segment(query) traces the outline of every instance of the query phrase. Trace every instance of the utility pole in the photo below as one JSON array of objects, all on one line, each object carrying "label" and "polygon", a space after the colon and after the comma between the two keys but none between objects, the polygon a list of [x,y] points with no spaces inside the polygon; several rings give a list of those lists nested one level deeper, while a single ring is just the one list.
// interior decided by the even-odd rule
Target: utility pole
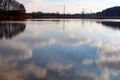
[{"label": "utility pole", "polygon": [[66,12],[66,6],[64,4],[64,12],[63,12],[65,16]]},{"label": "utility pole", "polygon": [[86,9],[82,8],[82,15],[83,19],[85,15],[85,10]]},{"label": "utility pole", "polygon": [[63,8],[63,13],[65,16],[66,12],[66,5],[56,5],[58,6],[62,6]]},{"label": "utility pole", "polygon": [[85,9],[83,7],[82,11],[82,15],[86,14],[85,13]]}]

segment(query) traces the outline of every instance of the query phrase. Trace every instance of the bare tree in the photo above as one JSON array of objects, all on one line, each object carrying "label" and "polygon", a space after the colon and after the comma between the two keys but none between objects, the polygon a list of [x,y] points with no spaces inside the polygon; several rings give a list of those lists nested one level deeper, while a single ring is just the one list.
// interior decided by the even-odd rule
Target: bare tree
[{"label": "bare tree", "polygon": [[[0,9],[3,10],[11,11],[12,10],[21,10],[21,8],[25,9],[23,5],[16,1],[14,0],[0,0]],[[22,7],[20,6],[22,5]]]}]

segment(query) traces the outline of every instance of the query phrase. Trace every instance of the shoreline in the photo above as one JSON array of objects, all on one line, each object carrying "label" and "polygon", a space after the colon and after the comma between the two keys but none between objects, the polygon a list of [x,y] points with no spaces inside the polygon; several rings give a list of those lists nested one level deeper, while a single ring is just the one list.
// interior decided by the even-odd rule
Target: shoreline
[{"label": "shoreline", "polygon": [[61,16],[45,16],[35,17],[28,15],[24,17],[26,18],[24,19],[120,19],[120,17],[118,16],[67,16],[69,15]]},{"label": "shoreline", "polygon": [[120,19],[120,17],[111,17],[97,16],[87,16],[83,17],[79,16],[70,16],[72,17],[66,16],[47,16],[37,17],[35,18],[31,16],[2,16],[4,17],[0,17],[0,21],[8,21],[6,20],[11,21],[20,21],[18,20],[23,21],[27,19]]}]

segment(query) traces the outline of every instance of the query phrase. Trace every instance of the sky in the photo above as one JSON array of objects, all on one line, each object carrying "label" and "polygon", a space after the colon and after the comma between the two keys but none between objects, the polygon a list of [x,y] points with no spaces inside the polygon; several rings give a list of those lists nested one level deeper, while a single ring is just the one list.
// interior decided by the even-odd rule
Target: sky
[{"label": "sky", "polygon": [[56,12],[63,13],[64,8],[64,4],[65,6],[66,13],[70,13],[72,14],[76,13],[80,13],[84,10],[86,13],[95,12],[102,11],[104,9],[115,6],[120,6],[120,0],[16,0],[18,1],[25,5],[26,11],[29,12],[34,12],[38,11],[45,12]]}]

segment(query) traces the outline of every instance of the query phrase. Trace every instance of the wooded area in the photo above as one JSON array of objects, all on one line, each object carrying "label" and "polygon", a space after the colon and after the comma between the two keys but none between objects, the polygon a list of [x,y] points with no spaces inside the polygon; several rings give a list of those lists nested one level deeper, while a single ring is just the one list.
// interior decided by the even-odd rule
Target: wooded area
[{"label": "wooded area", "polygon": [[14,0],[0,0],[0,20],[13,20],[20,19],[24,19],[25,13],[25,9],[24,5]]}]

